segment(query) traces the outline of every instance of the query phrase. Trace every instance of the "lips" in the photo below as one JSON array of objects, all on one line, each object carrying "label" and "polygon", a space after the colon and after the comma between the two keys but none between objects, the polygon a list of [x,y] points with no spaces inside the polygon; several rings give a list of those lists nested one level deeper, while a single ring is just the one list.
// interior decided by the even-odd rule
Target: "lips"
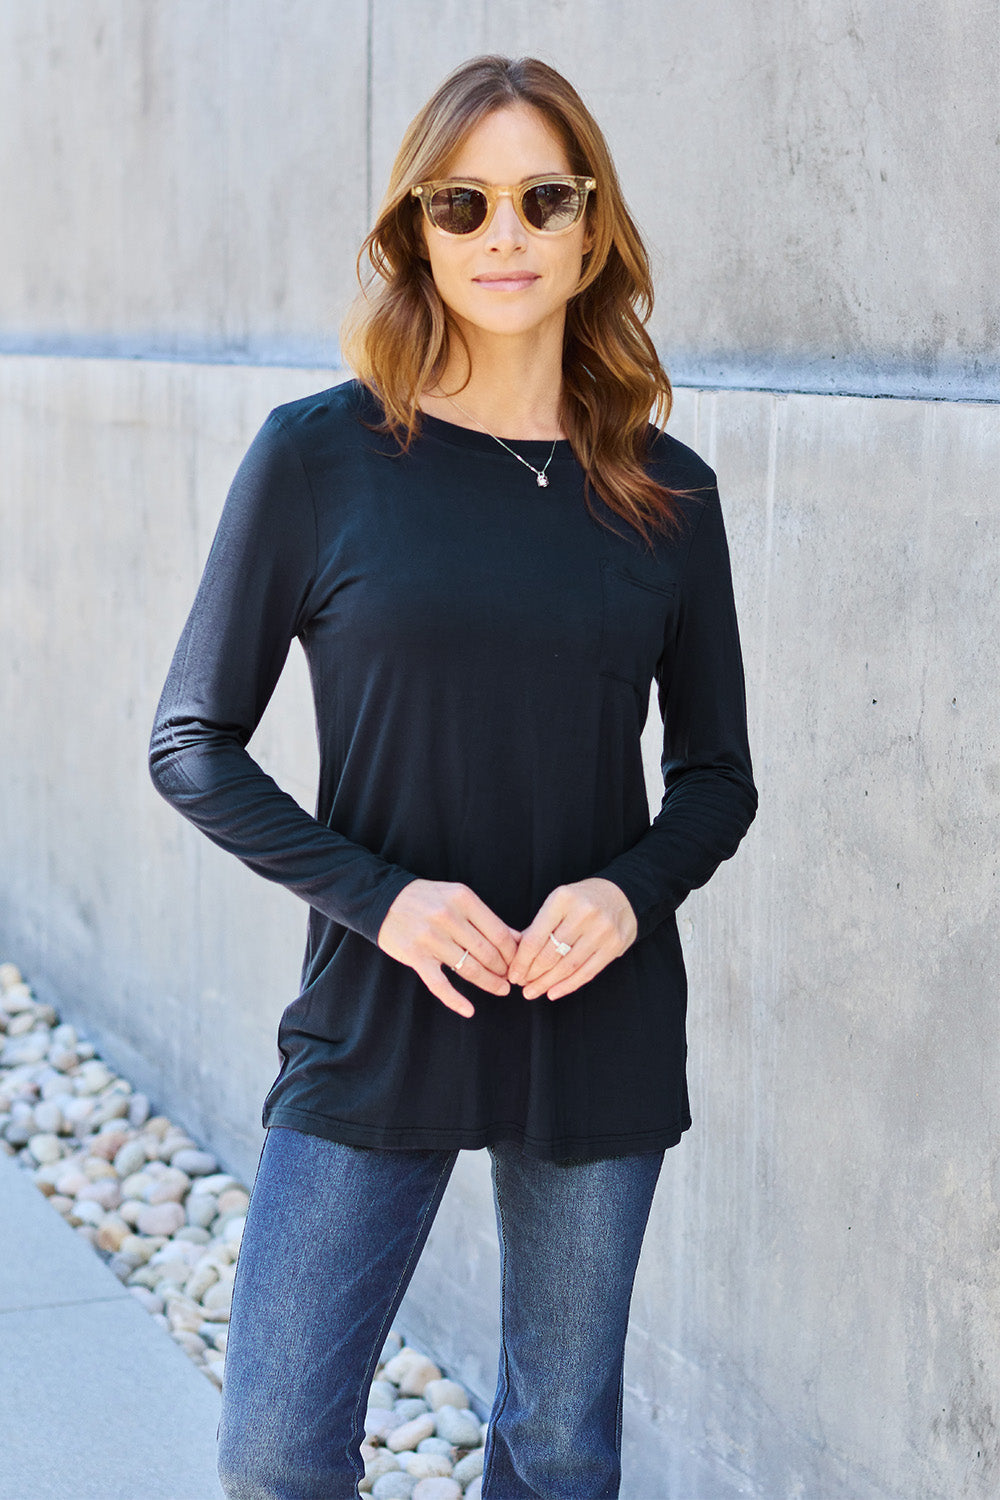
[{"label": "lips", "polygon": [[498,289],[522,289],[532,284],[540,278],[536,273],[518,272],[508,273],[485,273],[474,278],[475,283]]}]

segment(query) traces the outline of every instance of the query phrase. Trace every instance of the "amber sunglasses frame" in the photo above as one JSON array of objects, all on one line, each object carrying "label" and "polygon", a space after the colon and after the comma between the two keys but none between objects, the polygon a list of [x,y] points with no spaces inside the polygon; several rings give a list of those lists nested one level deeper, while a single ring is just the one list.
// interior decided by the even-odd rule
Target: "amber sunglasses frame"
[{"label": "amber sunglasses frame", "polygon": [[[485,232],[492,220],[501,197],[509,197],[520,221],[530,233],[552,238],[570,232],[583,218],[590,193],[596,189],[596,180],[591,176],[543,174],[513,185],[492,185],[469,179],[451,178],[426,181],[414,185],[410,190],[411,195],[420,202],[428,223],[439,232],[453,238],[472,238]],[[557,229],[537,228],[526,218],[523,207],[524,196],[530,189],[548,184],[573,187],[579,196],[579,209],[572,222]],[[435,192],[445,187],[470,189],[482,194],[488,203],[484,221],[474,229],[466,231],[448,230],[439,225],[432,216],[431,200]]]}]

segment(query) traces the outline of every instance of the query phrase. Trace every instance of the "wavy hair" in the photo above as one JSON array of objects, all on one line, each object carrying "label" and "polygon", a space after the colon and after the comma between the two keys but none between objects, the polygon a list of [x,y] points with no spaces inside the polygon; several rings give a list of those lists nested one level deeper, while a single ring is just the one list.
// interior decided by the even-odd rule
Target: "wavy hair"
[{"label": "wavy hair", "polygon": [[574,88],[557,71],[538,59],[485,55],[468,60],[449,75],[415,117],[404,135],[375,224],[363,243],[356,262],[361,293],[348,312],[341,331],[341,347],[349,365],[380,402],[385,414],[384,430],[394,434],[405,450],[420,430],[419,396],[442,377],[453,338],[462,339],[438,293],[421,243],[419,204],[409,195],[412,184],[445,176],[448,163],[470,130],[491,113],[521,102],[535,108],[563,141],[572,174],[593,176],[597,185],[586,206],[593,244],[584,257],[580,281],[567,307],[563,354],[562,423],[591,490],[648,542],[653,532],[671,530],[677,519],[675,496],[647,473],[651,418],[658,428],[666,423],[672,403],[671,386],[645,326],[652,310],[653,290],[647,249],[628,210],[604,135]]}]

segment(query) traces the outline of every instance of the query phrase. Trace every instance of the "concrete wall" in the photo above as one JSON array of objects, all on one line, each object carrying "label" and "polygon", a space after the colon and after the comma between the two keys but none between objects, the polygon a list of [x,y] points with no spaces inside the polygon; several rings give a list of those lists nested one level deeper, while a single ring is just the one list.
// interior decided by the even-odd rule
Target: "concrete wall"
[{"label": "concrete wall", "polygon": [[[658,338],[675,374],[695,383],[814,391],[680,390],[672,427],[720,469],[742,614],[761,813],[743,849],[682,914],[692,987],[691,1066],[695,1129],[668,1158],[637,1286],[628,1371],[627,1500],[986,1500],[1000,1483],[995,1372],[1000,1362],[996,1242],[1000,1188],[995,855],[1000,807],[993,600],[997,585],[1000,360],[997,321],[998,5],[785,0],[759,17],[744,5],[383,0],[179,0],[174,4],[0,0],[0,202],[0,316],[0,945],[142,1087],[246,1177],[254,1172],[278,1015],[295,990],[306,912],[190,831],[151,791],[144,753],[153,707],[234,467],[269,406],[334,380],[336,320],[350,289],[354,254],[403,124],[447,66],[481,48],[539,52],[565,67],[606,124],[628,193],[659,254]],[[406,1323],[484,1395],[494,1366],[496,1254],[484,1156],[464,1156],[405,1307]],[[295,654],[253,747],[307,807],[315,768],[305,673]],[[872,400],[843,393],[870,391],[985,400]]]},{"label": "concrete wall", "polygon": [[354,256],[405,124],[447,68],[479,50],[539,53],[565,68],[605,124],[635,211],[657,253],[659,295],[656,328],[675,375],[686,383],[976,398],[995,395],[1000,375],[1000,21],[997,0],[796,0],[756,7],[739,0],[613,0],[571,5],[559,0],[201,0],[3,1],[0,5],[0,201],[18,209],[0,216],[0,347],[335,363],[335,327],[352,283]]}]

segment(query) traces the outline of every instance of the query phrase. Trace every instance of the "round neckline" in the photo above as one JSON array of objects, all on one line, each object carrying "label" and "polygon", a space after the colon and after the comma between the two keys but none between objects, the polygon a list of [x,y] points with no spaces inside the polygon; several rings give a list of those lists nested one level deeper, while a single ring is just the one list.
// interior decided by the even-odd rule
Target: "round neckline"
[{"label": "round neckline", "polygon": [[[420,411],[420,433],[456,447],[499,455],[511,461],[515,461],[498,440],[486,432],[454,423],[442,418]],[[556,439],[553,446],[553,440],[503,438],[504,443],[528,460],[538,460],[539,468],[552,454],[552,461],[571,459],[575,457],[569,439]]]}]

